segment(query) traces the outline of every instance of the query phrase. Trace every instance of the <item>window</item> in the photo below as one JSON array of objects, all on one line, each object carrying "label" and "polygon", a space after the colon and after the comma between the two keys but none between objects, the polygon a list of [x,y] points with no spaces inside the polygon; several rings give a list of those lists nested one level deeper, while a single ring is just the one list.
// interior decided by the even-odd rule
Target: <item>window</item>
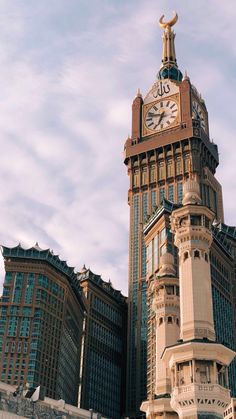
[{"label": "window", "polygon": [[194,258],[200,258],[200,254],[199,250],[195,250],[194,253]]},{"label": "window", "polygon": [[165,254],[167,252],[167,248],[165,244],[164,245],[160,247],[160,254],[161,256]]},{"label": "window", "polygon": [[166,291],[167,294],[170,295],[174,295],[174,286],[168,285],[170,286],[167,286],[165,287]]},{"label": "window", "polygon": [[151,262],[153,262],[152,258],[153,260],[152,255],[152,241],[151,241],[148,246],[147,249],[147,253],[148,257],[147,260],[148,268],[148,272],[149,274],[152,273],[152,267],[153,263]]},{"label": "window", "polygon": [[13,275],[12,272],[6,272],[5,279],[5,284],[7,284],[11,283]]},{"label": "window", "polygon": [[180,181],[178,184],[177,182],[177,203],[180,204],[182,203],[183,197],[183,185]]},{"label": "window", "polygon": [[164,228],[160,231],[160,243],[163,243],[165,240],[167,236],[167,230],[168,229]]},{"label": "window", "polygon": [[151,165],[150,170],[150,181],[151,183],[156,181],[156,176],[155,165]]},{"label": "window", "polygon": [[190,218],[190,224],[194,226],[200,226],[201,224],[201,216],[197,215],[191,215]]},{"label": "window", "polygon": [[204,223],[205,227],[209,229],[210,227],[210,220],[206,217],[204,217]]},{"label": "window", "polygon": [[155,236],[153,240],[153,266],[154,270],[156,270],[158,266],[158,236]]},{"label": "window", "polygon": [[165,196],[165,188],[160,188],[159,193],[159,202],[161,203],[163,200]]},{"label": "window", "polygon": [[189,154],[186,154],[184,157],[184,171],[185,173],[189,171],[190,167],[190,158]]},{"label": "window", "polygon": [[206,252],[205,255],[205,261],[208,262],[208,256]]},{"label": "window", "polygon": [[12,300],[13,302],[18,303],[21,301],[21,297],[23,284],[23,273],[16,273],[15,281],[14,286],[14,292]]},{"label": "window", "polygon": [[167,162],[167,177],[172,177],[173,175],[173,164],[171,159],[168,159]]},{"label": "window", "polygon": [[168,199],[172,202],[174,202],[174,185],[169,185],[168,188]]},{"label": "window", "polygon": [[180,175],[182,172],[182,170],[181,157],[177,157],[176,159],[175,166],[176,171],[176,175]]},{"label": "window", "polygon": [[133,175],[133,187],[138,187],[138,169],[135,169]]},{"label": "window", "polygon": [[158,176],[159,180],[162,179],[164,179],[164,162],[162,161],[163,162],[159,162],[158,167]]},{"label": "window", "polygon": [[162,316],[159,320],[159,324],[160,326],[163,322],[163,320]]},{"label": "window", "polygon": [[147,184],[147,168],[145,167],[146,168],[142,168],[142,185]]},{"label": "window", "polygon": [[185,252],[184,255],[184,262],[188,257],[188,252]]},{"label": "window", "polygon": [[167,321],[169,325],[170,324],[172,323],[172,318],[173,317],[169,316]]},{"label": "window", "polygon": [[156,191],[151,191],[151,209],[153,210],[156,206]]}]

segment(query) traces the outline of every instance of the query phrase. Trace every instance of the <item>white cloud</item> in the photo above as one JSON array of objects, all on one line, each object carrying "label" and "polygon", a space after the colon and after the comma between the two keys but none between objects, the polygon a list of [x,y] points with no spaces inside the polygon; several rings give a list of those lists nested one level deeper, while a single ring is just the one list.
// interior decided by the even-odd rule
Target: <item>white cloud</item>
[{"label": "white cloud", "polygon": [[[235,205],[230,197],[232,193],[230,182],[234,170],[231,151],[234,144],[234,131],[233,110],[235,83],[234,77],[228,80],[235,51],[234,42],[234,17],[233,2],[222,3],[202,0],[196,4],[185,2],[160,0],[158,4],[153,0],[124,2],[97,0],[90,3],[83,0],[79,2],[55,1],[49,3],[45,0],[36,5],[34,1],[2,1],[0,3],[2,22],[0,29],[0,210],[1,217],[0,234],[2,244],[14,245],[19,241],[29,247],[37,241],[43,247],[49,247],[78,268],[85,264],[106,279],[110,278],[115,287],[127,290],[129,208],[127,204],[128,177],[122,161],[123,143],[131,129],[131,104],[138,87],[145,93],[154,80],[161,61],[161,32],[157,24],[158,17],[163,13],[170,17],[173,9],[178,9],[180,19],[176,27],[176,50],[182,70],[186,67],[194,84],[201,90],[209,110],[212,134],[222,153],[229,155],[222,165],[232,165],[227,173],[224,169],[219,169],[219,176],[224,189],[227,223],[235,224]],[[227,102],[228,115],[223,115],[221,103]]]}]

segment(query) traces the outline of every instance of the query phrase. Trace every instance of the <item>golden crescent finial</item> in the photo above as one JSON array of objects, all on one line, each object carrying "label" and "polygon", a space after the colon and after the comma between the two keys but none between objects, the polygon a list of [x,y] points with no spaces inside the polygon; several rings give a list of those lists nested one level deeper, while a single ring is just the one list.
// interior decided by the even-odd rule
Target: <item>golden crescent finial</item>
[{"label": "golden crescent finial", "polygon": [[165,15],[162,15],[159,21],[160,27],[162,27],[164,29],[170,29],[170,27],[174,26],[178,19],[178,15],[175,11],[174,13],[174,17],[170,20],[166,22],[163,22],[163,19]]}]

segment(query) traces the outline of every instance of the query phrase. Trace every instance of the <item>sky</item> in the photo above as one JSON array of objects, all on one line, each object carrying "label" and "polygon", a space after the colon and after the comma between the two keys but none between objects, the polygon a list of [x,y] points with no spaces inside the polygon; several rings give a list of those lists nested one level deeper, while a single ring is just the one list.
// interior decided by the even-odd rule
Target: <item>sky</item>
[{"label": "sky", "polygon": [[[225,223],[236,225],[236,187],[235,150],[236,134],[235,117],[236,67],[236,12],[235,1],[199,0],[194,2],[186,0],[48,0],[0,0],[0,245],[15,246],[20,242],[25,247],[32,247],[37,241],[42,248],[50,248],[70,265],[80,270],[84,264],[107,281],[110,279],[114,287],[127,294],[128,261],[129,209],[127,202],[128,178],[123,159],[123,147],[131,129],[131,104],[139,87],[144,95],[154,82],[161,63],[162,40],[158,20],[163,13],[169,19],[175,9],[178,13],[179,20],[175,27],[177,61],[182,72],[187,71],[191,81],[201,93],[208,108],[211,138],[219,145],[220,165],[217,171],[217,177],[223,187],[225,214]],[[0,290],[3,280],[3,261],[0,257]]]}]

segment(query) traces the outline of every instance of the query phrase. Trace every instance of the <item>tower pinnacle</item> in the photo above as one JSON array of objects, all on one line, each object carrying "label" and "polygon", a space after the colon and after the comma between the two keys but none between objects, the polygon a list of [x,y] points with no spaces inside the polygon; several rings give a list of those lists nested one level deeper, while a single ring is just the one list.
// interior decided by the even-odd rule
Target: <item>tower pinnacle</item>
[{"label": "tower pinnacle", "polygon": [[178,20],[178,16],[176,12],[174,12],[174,17],[170,20],[166,22],[163,21],[165,15],[162,15],[159,21],[159,24],[162,29],[164,29],[163,36],[162,35],[163,43],[162,65],[158,75],[158,79],[171,79],[175,80],[180,81],[182,80],[183,76],[179,69],[178,69],[175,50],[175,44],[174,42],[175,38],[175,34],[171,28]]}]

